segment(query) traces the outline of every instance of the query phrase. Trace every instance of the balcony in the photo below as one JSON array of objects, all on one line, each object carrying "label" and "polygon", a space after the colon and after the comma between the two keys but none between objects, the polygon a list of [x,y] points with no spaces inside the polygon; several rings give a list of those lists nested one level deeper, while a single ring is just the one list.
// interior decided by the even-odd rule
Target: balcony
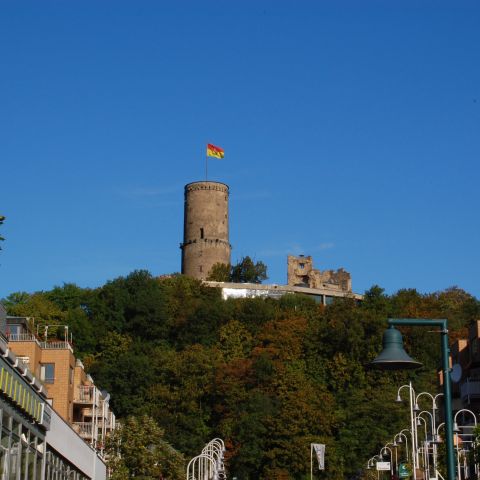
[{"label": "balcony", "polygon": [[47,342],[41,341],[40,345],[42,349],[50,349],[61,350],[66,349],[73,353],[73,349],[69,342],[65,341],[57,341]]},{"label": "balcony", "polygon": [[6,335],[9,342],[38,342],[34,334],[28,333],[7,333]]},{"label": "balcony", "polygon": [[92,422],[74,422],[73,421],[72,426],[74,430],[79,436],[85,440],[90,440],[92,439],[92,435],[94,431]]},{"label": "balcony", "polygon": [[77,391],[75,395],[74,402],[78,404],[82,404],[86,406],[89,405],[94,405],[98,404],[98,398],[99,396],[96,387],[92,386],[87,386],[79,385]]},{"label": "balcony", "polygon": [[469,403],[473,400],[480,400],[480,380],[474,379],[476,380],[472,380],[468,378],[460,387],[461,398],[463,403]]}]

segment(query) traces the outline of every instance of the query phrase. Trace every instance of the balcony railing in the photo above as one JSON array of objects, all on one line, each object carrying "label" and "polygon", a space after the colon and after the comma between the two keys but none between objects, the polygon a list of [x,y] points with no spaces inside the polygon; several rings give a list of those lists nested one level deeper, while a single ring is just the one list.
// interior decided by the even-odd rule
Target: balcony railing
[{"label": "balcony railing", "polygon": [[71,351],[73,354],[73,349],[69,342],[63,341],[54,341],[52,342],[40,342],[40,344],[41,348],[46,349],[67,349]]},{"label": "balcony railing", "polygon": [[8,333],[6,334],[8,341],[15,342],[24,342],[37,341],[36,336],[30,333]]},{"label": "balcony railing", "polygon": [[91,422],[73,422],[73,425],[72,423],[73,428],[82,438],[90,440],[92,438],[93,428],[93,423]]},{"label": "balcony railing", "polygon": [[74,401],[77,403],[81,403],[86,405],[95,404],[98,402],[98,392],[95,386],[87,386],[79,385],[76,393]]},{"label": "balcony railing", "polygon": [[472,380],[468,378],[461,386],[460,389],[462,401],[469,403],[471,399],[480,399],[480,380]]}]

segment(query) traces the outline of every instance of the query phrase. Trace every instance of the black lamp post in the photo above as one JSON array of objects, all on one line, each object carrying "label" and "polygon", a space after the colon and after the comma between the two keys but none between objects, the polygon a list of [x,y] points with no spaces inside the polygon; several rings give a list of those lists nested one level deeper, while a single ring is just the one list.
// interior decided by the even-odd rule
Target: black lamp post
[{"label": "black lamp post", "polygon": [[412,326],[417,326],[440,327],[441,339],[442,363],[444,399],[445,429],[447,457],[447,479],[452,480],[456,479],[453,437],[452,403],[450,379],[449,352],[447,320],[443,319],[437,319],[433,320],[425,319],[388,319],[389,328],[384,332],[383,339],[383,350],[369,365],[370,367],[389,370],[408,369],[412,369],[420,367],[421,363],[414,360],[407,354],[403,348],[402,334],[394,327],[395,325]]}]

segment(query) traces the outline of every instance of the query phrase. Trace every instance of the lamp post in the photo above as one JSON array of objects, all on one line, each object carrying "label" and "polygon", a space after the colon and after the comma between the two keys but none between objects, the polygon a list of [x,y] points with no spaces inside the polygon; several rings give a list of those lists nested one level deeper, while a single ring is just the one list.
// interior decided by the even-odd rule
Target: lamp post
[{"label": "lamp post", "polygon": [[393,326],[409,326],[440,327],[441,342],[443,382],[446,450],[447,476],[447,480],[455,480],[456,476],[455,471],[455,461],[453,439],[452,402],[450,379],[448,330],[447,325],[447,320],[443,319],[388,319],[389,328],[384,332],[383,339],[383,350],[370,364],[371,367],[389,370],[408,369],[418,368],[422,365],[410,357],[403,348],[402,334]]},{"label": "lamp post", "polygon": [[[418,401],[421,396],[427,396],[431,399],[432,403],[432,411],[431,415],[429,414],[431,418],[432,424],[432,441],[436,431],[436,413],[438,409],[437,402],[437,398],[444,395],[443,393],[439,393],[434,396],[428,392],[421,392],[416,396],[415,406],[418,407]],[[437,466],[437,447],[436,443],[432,443],[433,470],[436,476]]]},{"label": "lamp post", "polygon": [[[405,439],[405,443],[406,457],[407,464],[409,461],[408,441],[408,437],[402,432],[406,431],[410,431],[407,429],[402,430],[402,431],[395,435],[394,439],[394,443],[400,444],[404,442],[403,441],[402,437],[406,438]],[[399,437],[399,439],[397,442],[397,437]]]},{"label": "lamp post", "polygon": [[418,460],[416,430],[414,411],[414,403],[416,396],[411,381],[409,384],[403,385],[398,389],[397,394],[396,402],[402,403],[402,399],[400,393],[402,389],[407,388],[409,389],[410,420],[410,428],[411,438],[412,452],[413,480],[416,480],[416,469],[418,462]]},{"label": "lamp post", "polygon": [[[453,428],[455,435],[456,439],[457,459],[457,467],[459,480],[461,477],[461,469],[460,460],[463,453],[464,465],[466,458],[465,453],[468,449],[460,449],[460,440],[462,441],[462,445],[468,443],[473,443],[472,440],[468,441],[460,437],[463,435],[467,436],[471,436],[473,434],[465,434],[465,429],[470,427],[471,428],[477,428],[477,420],[476,416],[474,412],[468,409],[461,409],[456,412],[454,417]],[[466,412],[471,415],[473,419],[473,426],[469,425],[458,425],[457,418],[461,413],[464,418]],[[477,466],[475,462],[474,467],[475,475],[477,472]],[[465,471],[465,464],[464,469]]]}]

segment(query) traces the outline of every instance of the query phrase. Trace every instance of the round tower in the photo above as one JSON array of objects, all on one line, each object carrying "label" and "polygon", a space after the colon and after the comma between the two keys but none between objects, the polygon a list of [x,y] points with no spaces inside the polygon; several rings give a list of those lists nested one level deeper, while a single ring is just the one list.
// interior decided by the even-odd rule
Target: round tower
[{"label": "round tower", "polygon": [[214,264],[219,263],[230,264],[231,246],[229,242],[228,213],[228,201],[229,189],[228,185],[219,182],[205,181],[188,183],[185,187],[184,220],[184,235],[183,242],[180,246],[182,253],[182,273],[198,279],[205,280]]}]

